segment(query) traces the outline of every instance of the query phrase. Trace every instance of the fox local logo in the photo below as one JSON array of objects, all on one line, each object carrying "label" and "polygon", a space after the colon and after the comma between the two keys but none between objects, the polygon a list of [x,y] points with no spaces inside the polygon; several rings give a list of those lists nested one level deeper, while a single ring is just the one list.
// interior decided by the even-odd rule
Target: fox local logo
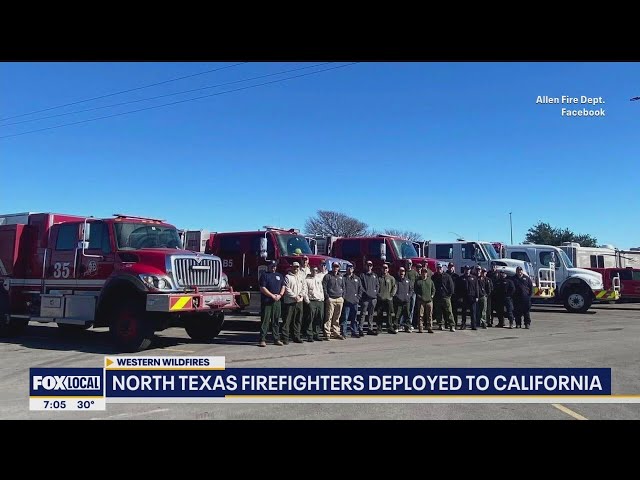
[{"label": "fox local logo", "polygon": [[76,396],[97,395],[103,395],[104,384],[103,377],[103,369],[99,368],[30,368],[30,392],[31,396],[72,395]]},{"label": "fox local logo", "polygon": [[33,382],[32,386],[34,391],[41,390],[53,391],[56,390],[100,390],[102,387],[102,377],[95,375],[51,375],[45,376],[39,375],[35,375],[32,380]]}]

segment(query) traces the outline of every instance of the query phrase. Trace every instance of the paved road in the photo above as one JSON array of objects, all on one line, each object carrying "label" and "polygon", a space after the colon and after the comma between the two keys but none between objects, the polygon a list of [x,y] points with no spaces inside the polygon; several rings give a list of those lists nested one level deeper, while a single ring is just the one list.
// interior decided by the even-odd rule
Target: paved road
[{"label": "paved road", "polygon": [[[160,333],[154,348],[138,355],[225,355],[228,367],[583,367],[608,367],[612,369],[613,394],[639,394],[640,387],[640,304],[602,305],[585,315],[568,314],[561,307],[538,307],[533,315],[533,328],[529,330],[492,329],[451,333],[384,335],[340,341],[293,344],[283,347],[257,348],[255,331],[258,324],[255,317],[231,317],[220,337],[209,344],[193,343],[181,329],[170,329]],[[640,404],[404,404],[400,405],[378,404],[245,404],[223,405],[200,404],[108,404],[105,412],[28,412],[28,367],[101,367],[104,355],[114,354],[105,329],[91,330],[74,337],[66,337],[54,326],[33,324],[24,336],[0,343],[0,419],[84,418],[91,419],[405,419],[640,419]]]}]

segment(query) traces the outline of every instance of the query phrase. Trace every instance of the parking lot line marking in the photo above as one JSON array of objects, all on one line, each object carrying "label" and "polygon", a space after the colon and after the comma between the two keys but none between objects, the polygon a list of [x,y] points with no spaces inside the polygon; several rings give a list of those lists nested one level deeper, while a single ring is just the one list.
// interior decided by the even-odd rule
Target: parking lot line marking
[{"label": "parking lot line marking", "polygon": [[195,351],[187,350],[172,348],[166,348],[163,350],[168,351],[172,351],[188,353],[195,353]]},{"label": "parking lot line marking", "polygon": [[587,418],[562,405],[560,404],[552,404],[552,406],[565,413],[578,420],[588,420]]},{"label": "parking lot line marking", "polygon": [[169,411],[169,409],[157,409],[145,412],[133,413],[121,413],[119,414],[102,417],[96,417],[90,419],[92,420],[100,420],[114,418],[129,417],[145,415],[162,412]]}]

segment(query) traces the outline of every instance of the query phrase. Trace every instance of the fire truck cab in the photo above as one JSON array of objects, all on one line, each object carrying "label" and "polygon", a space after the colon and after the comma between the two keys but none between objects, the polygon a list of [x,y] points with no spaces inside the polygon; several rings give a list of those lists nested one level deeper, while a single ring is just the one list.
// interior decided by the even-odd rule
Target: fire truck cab
[{"label": "fire truck cab", "polygon": [[[531,265],[535,273],[539,276],[543,272],[551,272],[557,285],[557,290],[554,301],[560,301],[568,312],[577,313],[584,313],[589,309],[593,302],[608,301],[614,301],[620,298],[620,286],[619,282],[610,289],[604,289],[602,274],[581,268],[575,268],[571,260],[561,248],[549,245],[525,244],[521,245],[505,245],[504,252],[508,259],[521,260]],[[534,294],[534,299],[544,300],[544,298],[537,298]]]},{"label": "fire truck cab", "polygon": [[218,256],[222,262],[222,267],[234,289],[240,292],[239,308],[259,309],[260,295],[259,279],[262,273],[267,270],[267,260],[276,260],[278,264],[277,271],[285,275],[295,260],[301,264],[302,257],[307,256],[310,266],[319,267],[321,263],[327,265],[327,270],[331,271],[331,263],[336,262],[340,263],[340,271],[344,273],[348,262],[331,256],[314,254],[310,248],[307,239],[296,229],[287,229],[266,225],[263,230],[236,232],[213,233],[203,230],[191,230],[186,232],[186,248]]},{"label": "fire truck cab", "polygon": [[410,259],[414,265],[421,263],[427,266],[432,272],[436,271],[436,260],[421,255],[421,244],[406,239],[398,236],[388,235],[378,235],[367,237],[340,237],[312,238],[317,248],[323,246],[329,250],[331,254],[344,259],[353,264],[357,272],[364,272],[366,261],[372,261],[375,271],[382,273],[382,266],[385,262],[390,265],[390,274],[396,274],[399,268],[405,266],[405,262]]},{"label": "fire truck cab", "polygon": [[199,255],[183,250],[177,229],[161,220],[118,214],[106,219],[51,213],[24,213],[0,216],[0,335],[19,334],[31,320],[42,323],[55,322],[64,331],[84,330],[90,327],[108,327],[117,347],[124,352],[146,349],[151,343],[154,332],[181,325],[194,340],[208,341],[218,335],[224,322],[224,311],[236,307],[234,295],[223,272],[220,259],[210,255]]}]

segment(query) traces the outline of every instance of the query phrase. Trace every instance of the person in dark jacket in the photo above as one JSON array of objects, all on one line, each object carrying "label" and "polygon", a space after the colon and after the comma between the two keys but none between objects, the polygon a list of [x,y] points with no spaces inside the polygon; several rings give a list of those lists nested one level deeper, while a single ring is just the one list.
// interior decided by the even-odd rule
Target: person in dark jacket
[{"label": "person in dark jacket", "polygon": [[515,288],[515,292],[513,297],[514,303],[514,312],[516,328],[521,328],[522,320],[524,316],[524,324],[526,329],[530,329],[531,320],[530,316],[531,300],[531,296],[533,292],[533,284],[530,278],[524,274],[522,267],[516,267],[516,275],[513,280]]},{"label": "person in dark jacket", "polygon": [[463,300],[461,330],[466,329],[466,315],[468,310],[470,316],[471,330],[477,330],[476,321],[476,312],[478,300],[478,281],[476,276],[471,274],[471,267],[465,265],[463,274],[460,278],[460,285],[461,289],[459,293]]},{"label": "person in dark jacket", "polygon": [[360,330],[358,335],[362,336],[364,332],[363,330],[366,318],[367,323],[368,335],[374,335],[373,322],[373,318],[375,310],[379,288],[379,281],[378,277],[373,271],[373,261],[366,261],[366,271],[360,275],[360,277],[362,288],[362,294],[360,302],[360,313],[361,315],[359,325]]},{"label": "person in dark jacket", "polygon": [[451,332],[455,332],[456,323],[452,311],[451,299],[455,292],[455,288],[453,280],[447,271],[443,273],[443,269],[442,265],[437,265],[436,270],[432,277],[435,289],[434,304],[434,319],[438,324],[441,331],[443,328],[443,315],[445,325]]},{"label": "person in dark jacket", "polygon": [[505,309],[509,322],[509,328],[513,328],[514,323],[513,308],[513,302],[512,297],[515,291],[515,287],[512,280],[507,277],[506,271],[502,270],[499,274],[499,276],[495,283],[494,292],[494,307],[496,311],[498,319],[497,327],[501,328],[505,326],[504,323]]},{"label": "person in dark jacket", "polygon": [[478,327],[487,328],[486,323],[486,300],[487,296],[486,285],[486,281],[480,266],[476,266],[475,268],[478,286],[478,302],[476,310],[476,318],[475,325]]},{"label": "person in dark jacket", "polygon": [[411,332],[412,330],[410,314],[410,300],[414,293],[412,284],[410,280],[406,275],[405,267],[400,267],[398,271],[398,277],[396,283],[396,292],[393,298],[396,313],[391,332],[388,327],[389,333],[396,333],[400,327],[404,327],[404,331]]},{"label": "person in dark jacket", "polygon": [[284,344],[280,341],[279,330],[279,324],[281,313],[281,300],[284,296],[285,290],[284,276],[276,271],[277,263],[275,260],[270,260],[267,265],[268,270],[262,273],[259,279],[260,290],[261,294],[261,325],[259,339],[259,347],[266,347],[266,339],[269,329],[272,329],[273,336],[275,345],[280,346]]},{"label": "person in dark jacket", "polygon": [[495,295],[494,290],[495,284],[499,277],[496,264],[492,261],[491,267],[486,276],[490,281],[492,289],[491,293],[487,297],[487,326],[492,328],[493,324],[494,299]]},{"label": "person in dark jacket", "polygon": [[389,265],[385,264],[383,267],[383,275],[378,278],[379,282],[379,286],[377,303],[376,320],[377,328],[374,335],[376,335],[382,331],[383,312],[386,311],[387,317],[387,326],[389,333],[398,333],[390,331],[389,329],[393,327],[393,298],[395,295],[397,288],[395,278],[389,274]]},{"label": "person in dark jacket", "polygon": [[344,295],[343,293],[344,302],[342,314],[342,328],[341,334],[346,337],[348,326],[350,326],[352,338],[360,338],[359,333],[362,327],[359,324],[357,318],[357,310],[362,294],[362,286],[361,281],[354,273],[354,266],[350,263],[347,267],[347,271],[343,278],[344,280]]},{"label": "person in dark jacket", "polygon": [[460,283],[460,276],[455,270],[455,266],[453,262],[449,262],[447,272],[453,280],[455,287],[454,293],[451,298],[452,308],[452,314],[453,314],[456,326],[458,325],[458,311],[462,303],[462,299],[460,294],[462,287]]}]

